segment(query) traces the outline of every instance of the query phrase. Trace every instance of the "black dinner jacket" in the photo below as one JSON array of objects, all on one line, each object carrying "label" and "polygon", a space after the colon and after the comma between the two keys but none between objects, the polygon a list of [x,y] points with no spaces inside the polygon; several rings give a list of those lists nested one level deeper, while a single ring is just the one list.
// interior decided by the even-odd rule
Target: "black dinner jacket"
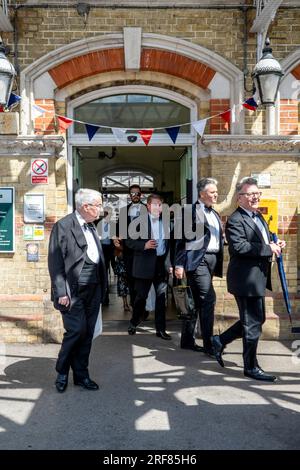
[{"label": "black dinner jacket", "polygon": [[[264,296],[266,287],[272,290],[270,273],[271,269],[272,253],[270,246],[265,243],[261,232],[252,218],[239,206],[228,219],[225,230],[227,242],[228,242],[230,259],[227,274],[227,279],[228,291],[234,295],[239,296]],[[259,217],[266,229],[270,241],[270,233],[267,224],[263,218],[259,213]]]},{"label": "black dinner jacket", "polygon": [[[51,282],[51,298],[56,306],[58,298],[68,295],[71,299],[77,287],[80,274],[86,258],[87,248],[87,243],[84,235],[76,216],[75,212],[66,216],[54,224],[50,237],[48,255],[48,265]],[[98,244],[100,257],[99,264],[99,273],[102,295],[102,301],[105,293],[107,282],[107,277],[103,252],[101,247],[101,243]]]},{"label": "black dinner jacket", "polygon": [[[204,218],[203,237],[200,249],[187,249],[187,243],[196,239],[189,240],[185,238],[186,232],[184,228],[184,224],[182,222],[182,238],[176,241],[175,259],[174,266],[183,266],[186,272],[188,272],[196,270],[206,254],[207,249],[211,236],[210,228],[204,213]],[[217,262],[213,274],[218,277],[222,277],[223,273],[223,251],[224,239],[221,221],[218,213],[212,208],[213,213],[215,214],[219,223],[220,235],[220,249],[217,255]],[[198,199],[192,206],[191,210],[192,210],[191,218],[192,222],[192,229],[194,233],[196,230],[196,224],[200,224],[197,218],[197,208],[199,204]],[[182,211],[190,209],[184,207]],[[183,214],[181,219],[184,220]]]},{"label": "black dinner jacket", "polygon": [[[145,245],[148,240],[152,239],[151,230],[151,224],[149,214],[146,219],[148,236],[145,238],[140,237],[135,240],[129,237],[125,242],[126,246],[133,252],[133,257],[132,274],[134,278],[143,279],[153,279],[155,274],[156,262],[157,256],[156,249],[144,249]],[[165,239],[165,247],[164,262],[166,273],[168,272],[168,268],[172,266],[171,253],[171,247],[172,239]],[[172,238],[172,227],[170,227],[170,238]],[[140,230],[139,226],[137,226],[137,230]]]}]

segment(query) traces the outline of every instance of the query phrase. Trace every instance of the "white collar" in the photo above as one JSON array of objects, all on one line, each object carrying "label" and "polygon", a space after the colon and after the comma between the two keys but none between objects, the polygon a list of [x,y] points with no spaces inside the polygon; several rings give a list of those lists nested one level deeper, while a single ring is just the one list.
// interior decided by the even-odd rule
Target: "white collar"
[{"label": "white collar", "polygon": [[81,227],[86,223],[88,223],[85,220],[77,210],[75,210],[75,214],[79,223]]}]

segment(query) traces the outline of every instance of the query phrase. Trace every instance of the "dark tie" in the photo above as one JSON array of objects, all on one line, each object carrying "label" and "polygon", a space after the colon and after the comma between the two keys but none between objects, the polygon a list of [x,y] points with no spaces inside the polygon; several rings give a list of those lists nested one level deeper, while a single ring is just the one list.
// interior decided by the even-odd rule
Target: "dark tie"
[{"label": "dark tie", "polygon": [[258,216],[256,212],[252,212],[252,218],[254,219]]},{"label": "dark tie", "polygon": [[96,230],[96,228],[94,224],[90,222],[91,223],[84,223],[83,225],[85,229],[90,229],[93,230],[91,231]]},{"label": "dark tie", "polygon": [[210,212],[212,211],[212,207],[210,206],[203,206],[205,207],[205,211]]}]

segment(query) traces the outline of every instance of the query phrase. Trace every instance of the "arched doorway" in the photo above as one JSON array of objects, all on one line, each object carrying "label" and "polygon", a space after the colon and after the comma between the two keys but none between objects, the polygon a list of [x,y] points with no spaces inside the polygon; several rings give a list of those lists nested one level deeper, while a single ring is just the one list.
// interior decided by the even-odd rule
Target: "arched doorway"
[{"label": "arched doorway", "polygon": [[[180,124],[184,124],[196,120],[196,105],[192,100],[177,93],[166,89],[142,85],[131,85],[110,88],[91,92],[70,102],[68,108],[68,115],[77,120],[69,133],[68,145],[69,174],[68,183],[69,205],[72,204],[74,191],[80,185],[102,190],[100,180],[108,172],[114,172],[118,169],[127,172],[135,169],[146,175],[153,175],[152,189],[165,195],[167,201],[171,203],[191,201],[196,196],[192,192],[192,181],[197,179],[197,143],[195,133],[189,124],[181,126],[175,145],[164,128]],[[106,126],[101,128],[90,142],[85,131],[84,122]],[[137,129],[155,128],[150,144],[146,146],[139,134]],[[118,140],[112,131],[114,127],[126,129],[122,140]]]}]

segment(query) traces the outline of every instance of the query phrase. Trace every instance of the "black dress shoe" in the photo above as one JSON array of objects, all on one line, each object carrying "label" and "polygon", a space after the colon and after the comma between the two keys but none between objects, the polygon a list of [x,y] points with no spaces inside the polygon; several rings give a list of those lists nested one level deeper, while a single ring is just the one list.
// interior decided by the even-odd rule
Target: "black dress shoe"
[{"label": "black dress shoe", "polygon": [[134,335],[136,332],[136,326],[134,326],[130,321],[129,323],[128,330],[128,334],[130,335]]},{"label": "black dress shoe", "polygon": [[214,350],[211,346],[210,348],[203,348],[203,352],[210,357],[214,357],[213,358],[215,357]]},{"label": "black dress shoe", "polygon": [[277,377],[272,375],[266,374],[260,367],[256,367],[254,368],[249,370],[245,369],[244,371],[244,375],[247,377],[257,380],[271,382],[275,382],[277,379]]},{"label": "black dress shoe", "polygon": [[93,381],[90,378],[86,377],[88,378],[80,379],[81,380],[74,379],[74,385],[82,386],[83,387],[89,390],[98,390],[99,388],[98,384]]},{"label": "black dress shoe", "polygon": [[66,389],[68,384],[68,375],[64,374],[58,374],[57,377],[55,384],[56,388],[59,393],[63,393]]},{"label": "black dress shoe", "polygon": [[196,343],[193,345],[189,345],[181,346],[181,349],[188,349],[198,352],[204,352],[204,348],[202,346],[198,346]]},{"label": "black dress shoe", "polygon": [[156,331],[156,336],[161,338],[165,340],[171,340],[172,338],[169,334],[164,331]]},{"label": "black dress shoe", "polygon": [[211,337],[211,341],[212,345],[213,353],[217,361],[220,365],[222,367],[224,367],[224,363],[222,358],[222,354],[224,350],[224,347],[220,340],[220,336],[219,335],[215,335]]}]

